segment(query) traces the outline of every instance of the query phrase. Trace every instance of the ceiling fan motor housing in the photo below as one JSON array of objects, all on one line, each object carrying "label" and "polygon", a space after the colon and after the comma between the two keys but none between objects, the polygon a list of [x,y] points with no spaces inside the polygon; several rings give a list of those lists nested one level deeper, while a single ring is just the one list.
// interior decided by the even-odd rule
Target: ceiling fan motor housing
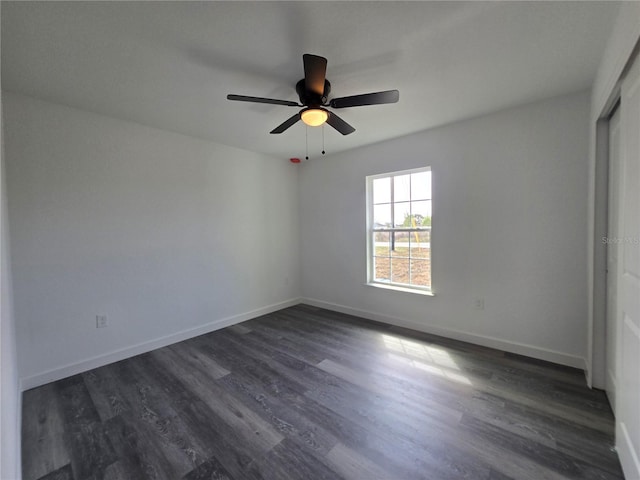
[{"label": "ceiling fan motor housing", "polygon": [[324,85],[324,91],[321,97],[315,93],[306,89],[305,79],[301,79],[296,85],[296,91],[299,97],[301,104],[305,106],[314,107],[325,105],[331,90],[331,85],[329,81],[325,78]]}]

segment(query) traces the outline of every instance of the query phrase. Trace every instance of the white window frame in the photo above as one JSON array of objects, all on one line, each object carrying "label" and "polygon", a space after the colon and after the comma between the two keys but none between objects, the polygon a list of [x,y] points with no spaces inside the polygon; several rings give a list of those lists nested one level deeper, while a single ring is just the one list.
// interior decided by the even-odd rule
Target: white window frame
[{"label": "white window frame", "polygon": [[[433,185],[433,173],[430,166],[372,175],[366,177],[366,252],[367,278],[366,285],[384,288],[394,290],[420,294],[433,295],[433,262],[431,265],[431,287],[387,281],[375,280],[375,253],[374,236],[375,232],[387,231],[392,233],[401,231],[405,232],[419,232],[430,231],[430,257],[431,263],[433,259],[432,232],[432,226],[378,228],[374,227],[373,183],[375,179],[396,177],[413,173],[432,172],[431,181]],[[392,188],[391,206],[395,205]],[[433,203],[433,192],[429,200]]]}]

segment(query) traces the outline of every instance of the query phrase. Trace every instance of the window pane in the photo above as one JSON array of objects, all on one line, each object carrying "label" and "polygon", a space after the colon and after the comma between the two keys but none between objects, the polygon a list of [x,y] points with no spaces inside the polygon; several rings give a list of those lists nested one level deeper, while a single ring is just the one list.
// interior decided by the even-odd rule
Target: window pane
[{"label": "window pane", "polygon": [[390,259],[387,257],[374,257],[374,279],[377,281],[390,281],[391,276],[390,269]]},{"label": "window pane", "polygon": [[411,227],[410,208],[410,202],[403,202],[399,203],[394,203],[394,226],[400,227],[404,226]]},{"label": "window pane", "polygon": [[[430,199],[425,201],[415,201],[411,202],[411,210],[415,220],[417,226],[426,226],[425,224],[430,225],[430,221],[432,213],[431,210],[431,203]],[[430,220],[425,220],[428,218]]]},{"label": "window pane", "polygon": [[373,205],[374,213],[373,226],[374,228],[389,227],[391,226],[391,204],[383,204],[381,205]]},{"label": "window pane", "polygon": [[396,256],[409,257],[409,232],[393,232],[391,240],[392,240],[391,245],[392,250],[391,253],[392,256]]},{"label": "window pane", "polygon": [[411,199],[416,200],[431,199],[431,172],[429,171],[427,172],[423,172],[411,174]]},{"label": "window pane", "polygon": [[430,260],[417,260],[411,259],[411,283],[414,285],[429,287],[431,286],[431,281]]},{"label": "window pane", "polygon": [[410,201],[410,174],[393,177],[394,185],[394,202],[405,201]]},{"label": "window pane", "polygon": [[411,240],[411,258],[430,258],[430,232],[412,232],[410,240]]},{"label": "window pane", "polygon": [[390,256],[390,236],[389,232],[376,232],[373,234],[374,238],[374,255],[379,256]]},{"label": "window pane", "polygon": [[400,283],[409,284],[409,259],[405,258],[392,258],[391,278],[392,282],[396,283]]},{"label": "window pane", "polygon": [[373,179],[373,200],[374,204],[385,203],[391,202],[391,178],[385,178]]}]

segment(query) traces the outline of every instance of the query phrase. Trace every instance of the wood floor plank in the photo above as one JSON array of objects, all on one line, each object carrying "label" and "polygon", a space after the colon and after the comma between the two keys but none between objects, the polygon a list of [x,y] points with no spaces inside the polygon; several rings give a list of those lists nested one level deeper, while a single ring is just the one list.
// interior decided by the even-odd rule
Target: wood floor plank
[{"label": "wood floor plank", "polygon": [[75,479],[90,478],[94,475],[101,474],[111,464],[117,460],[115,453],[105,434],[104,427],[102,423],[81,375],[77,375],[57,382],[57,389],[63,417],[65,423],[64,440],[70,455],[72,469]]},{"label": "wood floor plank", "polygon": [[183,480],[234,480],[234,478],[215,457],[211,457],[196,468],[183,477]]},{"label": "wood floor plank", "polygon": [[[133,361],[120,362],[112,366],[114,375],[120,378],[122,391],[126,398],[127,409],[119,415],[133,428],[133,434],[139,438],[138,443],[142,445],[149,444],[149,450],[156,451],[169,461],[169,467],[165,465],[164,470],[171,474],[173,479],[185,474],[207,458],[210,453],[206,448],[196,442],[191,431],[171,402],[171,397],[166,393],[165,385],[156,381],[156,370],[149,367],[144,357]],[[156,453],[145,452],[152,456]]]},{"label": "wood floor plank", "polygon": [[[158,351],[143,357],[142,361],[147,362],[156,373],[157,380],[164,385],[167,395],[171,397],[170,404],[178,413],[189,430],[193,441],[207,449],[210,457],[215,456],[232,476],[246,480],[262,480],[260,476],[246,474],[246,468],[254,459],[268,449],[273,442],[273,435],[268,435],[272,440],[260,438],[264,429],[253,430],[255,419],[249,423],[243,422],[241,417],[236,416],[247,407],[239,407],[240,402],[225,396],[225,403],[217,403],[218,397],[212,396],[203,399],[203,391],[199,389],[191,390],[190,381],[184,379],[184,366],[178,366],[182,361],[177,357],[174,364],[165,361],[176,354],[168,350]],[[225,412],[225,405],[233,407]],[[233,428],[233,424],[241,426],[237,429]],[[251,417],[257,417],[256,413]],[[229,422],[233,417],[237,418]]]},{"label": "wood floor plank", "polygon": [[249,326],[241,324],[235,324],[237,325],[230,326],[229,329],[231,331],[240,334],[244,334],[249,333],[251,332],[251,328]]},{"label": "wood floor plank", "polygon": [[23,461],[22,473],[25,480],[34,480],[45,476],[49,473],[63,469],[69,464],[70,458],[68,450],[63,438],[65,425],[59,405],[59,400],[56,394],[54,384],[48,384],[25,392],[23,398],[23,406],[22,441],[34,448],[28,461]]},{"label": "wood floor plank", "polygon": [[359,480],[365,478],[373,480],[390,480],[395,478],[394,474],[383,469],[373,462],[362,456],[353,450],[341,444],[337,444],[328,454],[327,459],[336,470],[347,480]]},{"label": "wood floor plank", "polygon": [[259,326],[253,326],[251,334],[247,336],[252,339],[257,338],[264,344],[267,344],[289,355],[311,364],[316,364],[326,358],[326,352],[321,349],[317,349],[310,345],[308,340],[302,343],[281,334],[282,332],[275,326],[265,325]]},{"label": "wood floor plank", "polygon": [[121,379],[116,376],[113,364],[102,368],[97,368],[83,374],[83,379],[102,422],[105,422],[123,412],[128,408],[125,396],[121,390]]},{"label": "wood floor plank", "polygon": [[332,469],[329,463],[301,447],[298,443],[287,438],[262,457],[256,460],[248,469],[255,469],[262,472],[269,472],[269,478],[281,480],[342,480],[342,476]]},{"label": "wood floor plank", "polygon": [[[390,385],[378,377],[357,371],[343,365],[339,365],[331,360],[325,360],[316,366],[324,371],[342,379],[349,383],[360,387],[378,396],[390,396]],[[445,422],[454,425],[458,423],[462,417],[462,413],[458,411],[442,405],[435,405],[428,397],[424,396],[420,398],[410,397],[403,391],[403,397],[399,401],[394,398],[393,403],[403,405],[407,410],[432,416],[433,421]]]},{"label": "wood floor plank", "polygon": [[178,343],[171,346],[169,348],[188,360],[191,365],[201,371],[206,372],[209,377],[215,380],[230,374],[230,370],[224,368],[212,359],[212,357],[203,353],[197,349],[187,347],[183,344]]},{"label": "wood floor plank", "polygon": [[567,478],[599,478],[603,479],[618,478],[621,472],[617,474],[612,474],[553,448],[548,447],[509,432],[470,416],[465,416],[461,422],[462,429],[468,429],[487,441],[508,451],[534,459],[536,463]]},{"label": "wood floor plank", "polygon": [[298,412],[296,408],[290,408],[296,403],[294,397],[298,396],[295,391],[290,390],[285,392],[280,391],[275,393],[252,382],[250,378],[239,373],[235,373],[224,378],[220,381],[228,390],[233,391],[246,398],[250,402],[254,404],[253,408],[275,427],[284,437],[291,438],[297,443],[301,443],[310,450],[324,456],[337,443],[337,439],[323,428],[313,422],[306,416]]},{"label": "wood floor plank", "polygon": [[505,407],[505,411],[508,417],[523,424],[534,425],[544,429],[555,438],[557,449],[600,467],[614,474],[620,474],[620,464],[615,452],[613,430],[608,433],[579,424],[574,423],[567,419],[561,417],[550,415],[541,410],[516,404],[507,403]]},{"label": "wood floor plank", "polygon": [[488,480],[517,480],[512,477],[510,477],[496,470],[492,469],[491,469],[490,473],[489,478]]},{"label": "wood floor plank", "polygon": [[173,463],[171,457],[167,457],[162,446],[162,440],[148,424],[130,412],[126,412],[105,422],[105,433],[114,447],[119,460],[105,469],[105,477],[109,476],[115,479],[170,480],[179,475],[183,462]]},{"label": "wood floor plank", "polygon": [[337,439],[324,428],[327,422],[325,417],[320,423],[301,410],[306,388],[291,378],[276,370],[267,362],[268,358],[257,353],[255,349],[246,349],[242,342],[238,343],[234,335],[217,336],[226,340],[224,348],[210,353],[214,356],[224,350],[225,354],[244,359],[241,368],[233,368],[234,373],[219,380],[219,383],[231,391],[247,399],[248,403],[283,435],[293,441],[302,445],[317,456],[324,456],[337,443]]},{"label": "wood floor plank", "polygon": [[73,480],[74,478],[70,463],[58,469],[51,472],[44,476],[39,478],[38,480]]},{"label": "wood floor plank", "polygon": [[[158,380],[164,384],[168,394],[171,398],[170,403],[180,414],[180,418],[189,430],[192,441],[200,445],[207,451],[208,457],[204,464],[212,458],[217,458],[232,477],[244,480],[262,480],[261,476],[244,475],[244,470],[253,460],[256,453],[246,447],[245,439],[237,432],[231,429],[210,409],[208,405],[188,389],[186,385],[172,377],[166,370],[156,368]],[[142,360],[154,364],[153,359],[147,356]],[[156,367],[161,365],[156,363]]]},{"label": "wood floor plank", "polygon": [[267,451],[280,442],[284,438],[276,430],[242,402],[238,401],[236,397],[230,395],[203,372],[199,368],[200,363],[192,361],[192,357],[185,357],[171,349],[162,349],[153,353],[155,358],[178,377],[194,392],[227,424],[229,428],[240,432],[259,450]]},{"label": "wood floor plank", "polygon": [[305,305],[298,305],[28,391],[23,394],[23,471],[25,480],[317,480],[424,480],[621,480],[623,476],[613,446],[613,415],[602,392],[589,390],[579,370]]},{"label": "wood floor plank", "polygon": [[473,434],[455,432],[457,440],[456,444],[461,451],[473,455],[491,465],[489,473],[489,478],[495,477],[500,478],[504,477],[516,480],[566,480],[573,477],[567,477],[540,464],[533,458],[510,451],[506,451],[501,447],[489,441],[484,437],[480,437]]}]

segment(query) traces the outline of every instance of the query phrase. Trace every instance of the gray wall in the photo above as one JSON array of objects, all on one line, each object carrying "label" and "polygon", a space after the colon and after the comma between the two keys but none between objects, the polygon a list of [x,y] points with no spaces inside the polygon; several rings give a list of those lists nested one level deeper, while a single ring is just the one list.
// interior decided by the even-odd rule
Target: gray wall
[{"label": "gray wall", "polygon": [[[587,246],[588,147],[589,96],[587,92],[547,100],[305,163],[300,179],[301,249],[303,296],[315,304],[584,368],[586,352],[587,282],[586,250]],[[365,233],[365,176],[424,166],[433,167],[433,297],[380,289],[366,285]],[[474,310],[474,298],[484,298],[485,310]]]},{"label": "gray wall", "polygon": [[[296,302],[299,296],[299,273],[297,189],[298,169],[289,162],[9,93],[5,98],[7,168],[19,368],[24,384],[28,387],[254,316]],[[109,327],[96,329],[96,315],[108,315]]]}]

